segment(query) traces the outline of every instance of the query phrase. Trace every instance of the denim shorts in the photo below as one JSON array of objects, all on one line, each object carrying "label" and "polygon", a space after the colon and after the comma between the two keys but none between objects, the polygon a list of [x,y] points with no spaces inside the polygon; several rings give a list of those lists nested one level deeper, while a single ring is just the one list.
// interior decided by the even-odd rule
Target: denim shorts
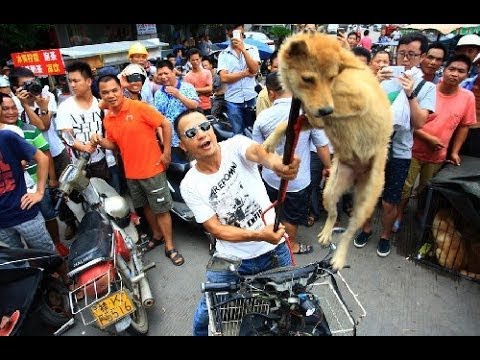
[{"label": "denim shorts", "polygon": [[46,187],[44,195],[40,203],[39,202],[40,210],[40,211],[46,222],[47,221],[52,220],[56,218],[58,214],[55,210],[55,205],[53,202],[54,197],[52,193],[53,189],[48,187]]},{"label": "denim shorts", "polygon": [[[309,210],[310,200],[310,191],[309,187],[308,187],[297,192],[287,192],[284,200],[283,207],[283,211],[280,215],[280,219],[294,225],[307,225],[307,219]],[[269,198],[272,203],[277,200],[278,196],[278,190],[270,186],[264,182]]]}]

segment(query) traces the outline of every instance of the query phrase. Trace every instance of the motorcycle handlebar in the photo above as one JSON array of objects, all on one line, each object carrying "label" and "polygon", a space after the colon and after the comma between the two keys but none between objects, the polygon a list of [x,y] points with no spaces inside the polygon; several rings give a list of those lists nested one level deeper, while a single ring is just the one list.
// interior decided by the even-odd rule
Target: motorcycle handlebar
[{"label": "motorcycle handlebar", "polygon": [[234,282],[227,282],[215,283],[205,282],[207,283],[202,283],[202,290],[201,288],[202,293],[205,292],[209,292],[230,291],[234,291],[239,289],[239,287],[238,283]]}]

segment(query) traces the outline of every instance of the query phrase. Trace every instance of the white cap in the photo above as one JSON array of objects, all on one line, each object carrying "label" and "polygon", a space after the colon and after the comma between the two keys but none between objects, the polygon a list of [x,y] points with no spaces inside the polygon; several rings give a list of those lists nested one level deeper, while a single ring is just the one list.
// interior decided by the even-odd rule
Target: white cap
[{"label": "white cap", "polygon": [[480,36],[479,36],[475,34],[469,34],[462,37],[461,37],[456,46],[468,46],[466,45],[476,46],[480,47]]}]

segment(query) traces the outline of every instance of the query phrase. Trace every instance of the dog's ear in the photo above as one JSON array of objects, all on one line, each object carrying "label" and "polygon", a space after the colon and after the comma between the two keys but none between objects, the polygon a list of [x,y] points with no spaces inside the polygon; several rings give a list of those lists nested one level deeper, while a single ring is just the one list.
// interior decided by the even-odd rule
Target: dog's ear
[{"label": "dog's ear", "polygon": [[309,54],[308,53],[308,48],[306,42],[303,40],[300,40],[296,41],[292,41],[286,52],[288,56],[292,58],[304,57]]}]

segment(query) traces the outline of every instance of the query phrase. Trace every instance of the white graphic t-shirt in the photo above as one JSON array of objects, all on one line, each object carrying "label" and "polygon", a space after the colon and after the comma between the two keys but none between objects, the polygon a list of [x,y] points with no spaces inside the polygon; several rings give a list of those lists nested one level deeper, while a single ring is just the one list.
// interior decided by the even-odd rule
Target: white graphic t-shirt
[{"label": "white graphic t-shirt", "polygon": [[[58,107],[56,122],[57,130],[72,129],[75,139],[81,142],[86,142],[90,141],[90,137],[93,133],[97,133],[103,135],[101,112],[96,98],[93,98],[92,103],[89,109],[84,109],[79,107],[75,100],[75,97],[72,96],[61,103]],[[101,149],[97,149],[92,155],[90,161],[92,163],[98,162],[106,156]]]},{"label": "white graphic t-shirt", "polygon": [[[263,210],[267,209],[271,204],[258,170],[257,163],[249,161],[245,157],[246,149],[254,142],[241,134],[217,144],[221,147],[222,160],[219,170],[214,174],[204,174],[198,171],[195,166],[190,169],[181,183],[180,188],[182,196],[186,203],[193,212],[198,223],[203,223],[216,214],[221,223],[242,228],[256,230],[265,227],[261,217]],[[274,249],[277,246],[263,241],[253,242],[231,242],[217,239],[216,248],[217,252],[227,255],[231,255],[244,259],[254,258]],[[267,224],[273,224],[275,217],[275,212],[273,208],[265,216]]]}]

